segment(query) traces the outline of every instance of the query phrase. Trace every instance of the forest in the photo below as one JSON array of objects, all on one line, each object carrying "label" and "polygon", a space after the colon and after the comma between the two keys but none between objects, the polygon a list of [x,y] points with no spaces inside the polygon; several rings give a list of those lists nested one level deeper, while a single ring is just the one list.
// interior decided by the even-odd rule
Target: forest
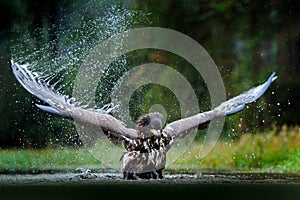
[{"label": "forest", "polygon": [[[33,63],[37,72],[47,74],[57,73],[55,78],[59,81],[57,86],[63,93],[71,95],[74,78],[77,70],[92,46],[122,31],[139,27],[162,27],[178,31],[194,39],[209,53],[219,70],[225,86],[227,98],[233,97],[250,88],[264,82],[273,71],[279,77],[262,98],[238,114],[227,118],[222,135],[223,140],[236,140],[246,133],[259,134],[271,130],[280,130],[284,127],[297,127],[299,123],[300,97],[300,19],[300,1],[223,0],[175,0],[155,1],[151,0],[101,1],[92,0],[88,1],[48,0],[43,1],[31,0],[0,0],[0,7],[0,148],[40,148],[62,146],[82,146],[72,121],[54,116],[40,110],[34,105],[40,101],[21,87],[13,75],[11,68],[11,59],[21,63]],[[210,101],[204,80],[190,68],[185,60],[176,55],[158,49],[146,49],[132,52],[113,63],[109,74],[98,88],[97,104],[102,105],[109,103],[110,91],[116,81],[126,70],[144,63],[158,63],[171,66],[185,76],[196,92],[199,101],[200,111],[210,110]],[[136,119],[140,115],[148,112],[152,104],[162,104],[167,112],[167,122],[178,119],[180,114],[176,97],[168,90],[158,85],[148,85],[134,92],[130,104],[132,117]],[[199,132],[196,139],[201,140],[203,132]]]}]

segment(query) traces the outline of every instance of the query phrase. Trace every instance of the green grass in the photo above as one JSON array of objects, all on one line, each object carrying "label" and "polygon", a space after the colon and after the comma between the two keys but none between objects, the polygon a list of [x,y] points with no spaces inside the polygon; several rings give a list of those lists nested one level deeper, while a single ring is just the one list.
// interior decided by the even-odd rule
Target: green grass
[{"label": "green grass", "polygon": [[98,161],[84,148],[80,149],[68,148],[57,148],[55,149],[29,150],[27,149],[8,149],[0,150],[1,160],[0,167],[0,171],[5,172],[29,172],[50,171],[73,170],[79,167],[85,167],[100,166]]},{"label": "green grass", "polygon": [[264,133],[250,134],[243,134],[238,140],[230,142],[220,141],[208,155],[202,159],[197,159],[195,158],[198,152],[198,148],[201,144],[194,143],[190,149],[190,153],[175,162],[172,167],[183,170],[187,168],[194,170],[200,169],[210,171],[223,171],[246,172],[277,172],[300,173],[300,128],[298,127],[288,128],[287,126],[283,126],[281,130],[278,131],[274,129]]},{"label": "green grass", "polygon": [[[207,156],[201,159],[198,158],[201,142],[194,142],[186,153],[174,162],[168,165],[166,170],[173,172],[217,171],[218,172],[224,171],[239,172],[275,172],[300,173],[300,131],[299,127],[288,128],[287,126],[283,126],[281,130],[274,129],[264,133],[250,134],[244,134],[239,139],[230,142],[226,141],[219,141],[217,144]],[[16,149],[0,149],[0,172],[4,173],[54,171],[69,170],[74,170],[79,167],[94,169],[94,170],[106,168],[102,163],[92,156],[88,150],[84,148],[58,148],[54,149],[51,148],[47,149],[36,150]]]}]

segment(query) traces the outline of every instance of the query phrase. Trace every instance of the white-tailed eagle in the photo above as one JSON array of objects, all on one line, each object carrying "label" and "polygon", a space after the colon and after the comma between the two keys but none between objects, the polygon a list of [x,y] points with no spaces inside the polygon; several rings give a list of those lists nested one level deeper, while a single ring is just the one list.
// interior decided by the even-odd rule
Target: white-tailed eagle
[{"label": "white-tailed eagle", "polygon": [[140,117],[136,123],[136,129],[128,128],[119,120],[109,114],[110,109],[88,109],[82,106],[72,98],[68,98],[67,96],[62,94],[57,91],[45,81],[40,78],[37,73],[31,72],[26,65],[22,65],[12,61],[12,67],[14,75],[21,85],[29,92],[49,105],[46,106],[37,104],[37,107],[47,112],[66,118],[73,119],[78,123],[103,133],[112,141],[124,141],[125,151],[121,157],[121,168],[125,178],[129,179],[144,178],[162,178],[162,172],[166,163],[166,154],[176,139],[184,137],[188,134],[191,129],[202,128],[214,118],[224,117],[241,111],[246,105],[255,101],[267,90],[272,82],[277,78],[274,73],[270,76],[266,82],[222,103],[218,106],[211,110],[172,122],[162,127],[163,116],[159,113],[150,113]]}]

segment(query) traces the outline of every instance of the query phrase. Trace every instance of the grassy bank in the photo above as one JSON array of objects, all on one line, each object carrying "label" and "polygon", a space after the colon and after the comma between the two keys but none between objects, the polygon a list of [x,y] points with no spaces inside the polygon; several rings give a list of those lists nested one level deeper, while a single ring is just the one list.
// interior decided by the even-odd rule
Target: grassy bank
[{"label": "grassy bank", "polygon": [[[249,134],[242,135],[240,139],[233,141],[219,141],[210,153],[202,159],[198,159],[200,142],[194,142],[186,153],[177,160],[169,165],[166,170],[180,172],[211,171],[255,172],[300,172],[300,131],[299,127],[290,128],[283,126],[281,130],[271,130],[265,133]],[[79,167],[94,169],[102,169],[105,167],[84,148],[58,148],[54,149],[31,150],[11,149],[0,149],[0,172],[4,173],[23,172],[34,172],[58,170],[74,170]]]},{"label": "grassy bank", "polygon": [[198,167],[203,170],[212,171],[224,171],[247,172],[290,172],[288,173],[300,172],[300,127],[287,128],[289,127],[284,126],[279,130],[274,129],[267,132],[254,134],[244,134],[238,140],[229,142],[221,141],[216,145],[210,154],[201,160],[194,157],[197,155],[199,144],[195,143],[191,147],[190,153],[178,160],[174,165],[174,167],[185,169],[187,168],[196,170]]},{"label": "grassy bank", "polygon": [[0,172],[6,172],[10,173],[17,172],[32,172],[47,171],[73,170],[79,167],[90,167],[99,165],[99,161],[96,160],[86,149],[82,148],[76,148],[78,149],[70,148],[57,148],[53,149],[30,150],[26,149],[8,149],[0,150],[1,163],[0,166]]}]

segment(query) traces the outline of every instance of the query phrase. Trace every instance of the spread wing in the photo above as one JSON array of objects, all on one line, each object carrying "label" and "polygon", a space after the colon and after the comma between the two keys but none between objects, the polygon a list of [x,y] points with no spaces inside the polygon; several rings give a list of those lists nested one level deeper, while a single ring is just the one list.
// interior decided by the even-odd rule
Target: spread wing
[{"label": "spread wing", "polygon": [[175,138],[180,138],[186,136],[190,130],[206,124],[215,118],[228,116],[236,113],[242,110],[246,105],[251,103],[255,101],[264,94],[271,84],[276,78],[277,78],[273,72],[266,82],[247,91],[237,96],[222,103],[218,106],[212,110],[189,117],[175,121],[167,125],[162,131]]},{"label": "spread wing", "polygon": [[100,132],[103,131],[109,138],[118,139],[130,138],[131,139],[137,138],[137,131],[133,129],[126,128],[123,123],[114,117],[109,114],[111,112],[111,108],[104,108],[108,106],[103,106],[103,109],[85,109],[86,106],[82,106],[73,98],[71,98],[56,91],[54,87],[49,85],[49,82],[45,82],[39,77],[38,73],[32,72],[28,69],[28,65],[21,65],[15,62],[11,61],[12,65],[12,69],[14,74],[16,78],[23,87],[29,92],[43,101],[49,105],[46,106],[37,104],[37,107],[45,111],[65,118],[69,118],[74,119],[77,123],[81,125]]}]

